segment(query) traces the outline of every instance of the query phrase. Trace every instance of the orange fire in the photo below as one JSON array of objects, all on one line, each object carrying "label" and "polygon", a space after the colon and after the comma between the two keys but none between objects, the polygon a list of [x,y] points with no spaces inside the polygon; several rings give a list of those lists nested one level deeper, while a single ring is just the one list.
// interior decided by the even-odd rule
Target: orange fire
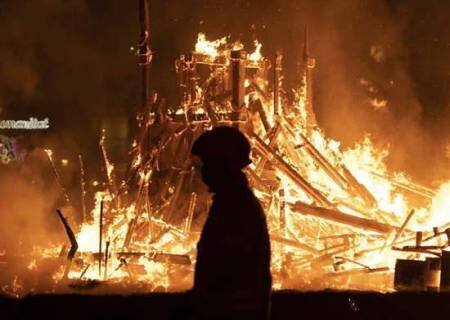
[{"label": "orange fire", "polygon": [[[264,155],[260,147],[253,152],[254,161],[249,170],[259,175],[263,181],[274,180],[280,181],[275,189],[265,187],[251,179],[256,193],[265,209],[272,239],[272,270],[275,288],[317,289],[325,287],[370,289],[384,291],[392,290],[392,272],[397,257],[409,257],[412,253],[393,250],[396,246],[414,243],[414,231],[431,231],[433,227],[444,228],[450,225],[450,181],[443,184],[435,191],[415,184],[403,173],[391,173],[384,162],[389,151],[376,149],[368,135],[352,148],[343,150],[339,142],[326,137],[322,130],[315,128],[308,134],[305,122],[307,118],[307,86],[300,86],[295,93],[296,99],[292,109],[283,108],[281,115],[274,115],[274,99],[261,96],[256,90],[251,93],[263,102],[263,109],[272,128],[281,126],[274,153],[280,155],[280,161],[271,153]],[[103,136],[101,142],[109,188],[95,195],[96,204],[88,220],[79,229],[77,235],[79,263],[72,266],[68,279],[121,281],[130,280],[152,284],[150,290],[173,290],[188,289],[192,282],[193,266],[188,261],[195,262],[195,246],[199,234],[179,225],[172,225],[151,211],[151,207],[137,203],[118,207],[113,166],[107,158]],[[318,205],[350,220],[354,217],[373,221],[391,227],[387,233],[378,233],[364,225],[347,224],[299,211],[297,203],[316,207],[319,201],[299,185],[295,173],[300,176],[325,199]],[[231,46],[225,37],[209,42],[204,33],[199,33],[194,53],[206,56],[211,62],[222,56],[229,65]],[[131,165],[138,173],[139,192],[146,193],[155,168],[148,167],[140,152],[136,152]],[[260,121],[251,119],[256,137],[249,137],[253,144],[266,144],[270,152],[270,138]],[[245,57],[248,64],[258,64],[265,59],[261,52],[262,44],[255,40],[255,51]],[[104,213],[103,256],[98,257],[100,236],[99,232],[101,205]],[[407,194],[408,190],[428,203],[422,208],[412,207]],[[131,224],[145,226],[137,239],[128,240]],[[37,249],[39,257],[58,255],[60,246],[52,249]],[[272,169],[261,175],[260,161],[273,164]],[[264,81],[256,75],[254,79],[245,79],[247,89],[252,81],[265,86]],[[410,222],[400,231],[402,225],[412,209],[416,210]],[[194,111],[199,115],[208,113],[202,105]],[[131,149],[140,151],[143,147],[135,140]],[[40,261],[35,257],[29,265],[32,270]],[[377,101],[373,107],[383,108],[387,103]],[[174,260],[185,269],[181,271],[173,267]],[[379,277],[371,281],[364,281],[369,274]],[[279,162],[284,161],[294,172],[285,169]],[[61,279],[63,270],[62,266],[54,278]],[[353,271],[353,275],[339,276],[340,272]],[[443,240],[438,237],[428,242],[438,244]],[[187,111],[181,108],[174,113],[181,116]],[[107,272],[99,273],[99,260]],[[107,260],[104,252],[106,241],[109,245]],[[192,217],[186,211],[186,226]],[[427,254],[413,253],[424,258]],[[169,188],[170,195],[177,191]],[[52,158],[52,152],[48,150],[48,156]],[[248,95],[245,100],[248,105]]]}]

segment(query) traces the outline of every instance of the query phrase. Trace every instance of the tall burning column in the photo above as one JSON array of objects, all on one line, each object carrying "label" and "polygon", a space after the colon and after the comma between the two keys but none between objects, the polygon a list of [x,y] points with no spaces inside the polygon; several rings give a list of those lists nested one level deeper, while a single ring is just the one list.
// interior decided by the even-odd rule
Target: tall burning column
[{"label": "tall burning column", "polygon": [[142,70],[142,102],[145,112],[148,112],[150,107],[151,92],[150,91],[150,67],[152,59],[152,53],[150,47],[150,30],[149,7],[148,0],[139,0],[140,22],[140,41],[138,47],[139,64]]},{"label": "tall burning column", "polygon": [[245,58],[246,54],[244,50],[231,50],[231,62],[230,66],[231,70],[231,76],[232,98],[232,106],[234,114],[233,115],[232,120],[241,120],[241,112],[244,105],[245,89]]},{"label": "tall burning column", "polygon": [[273,74],[274,79],[273,80],[274,84],[273,93],[274,98],[273,105],[274,103],[273,111],[275,116],[279,116],[280,100],[281,77],[282,67],[282,58],[283,58],[280,52],[277,52],[274,59]]},{"label": "tall burning column", "polygon": [[317,124],[314,111],[313,104],[312,78],[312,71],[315,67],[315,59],[309,56],[308,31],[305,26],[304,38],[303,59],[304,79],[305,83],[304,83],[306,91],[306,101],[305,105],[306,111],[306,120],[307,136],[310,136],[312,128],[314,128]]}]

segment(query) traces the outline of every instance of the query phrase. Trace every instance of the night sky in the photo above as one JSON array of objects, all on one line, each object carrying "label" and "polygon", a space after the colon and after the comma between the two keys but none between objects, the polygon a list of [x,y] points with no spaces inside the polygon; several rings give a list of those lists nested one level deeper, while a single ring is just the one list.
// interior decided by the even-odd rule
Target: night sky
[{"label": "night sky", "polygon": [[[285,57],[286,87],[295,86],[298,76],[295,71],[301,56],[304,25],[309,28],[311,54],[316,58],[317,66],[314,72],[315,107],[319,124],[330,137],[342,141],[344,148],[361,139],[366,132],[371,134],[378,145],[390,147],[391,155],[388,160],[391,168],[405,170],[421,181],[431,183],[439,178],[450,177],[449,158],[445,158],[445,148],[450,142],[450,99],[450,0],[317,0],[313,1],[301,0],[216,0],[171,0],[167,1],[151,1],[152,41],[154,56],[152,86],[172,104],[176,88],[173,64],[178,54],[192,50],[198,32],[203,31],[212,39],[228,35],[250,46],[254,38],[263,42],[263,55],[271,56],[278,49],[282,49]],[[98,152],[97,143],[103,119],[131,115],[139,108],[140,78],[136,55],[129,49],[139,41],[138,0],[38,0],[26,1],[0,0],[0,119],[50,118],[51,129],[36,135],[36,144],[49,145],[70,157],[80,153],[88,156]],[[370,101],[375,99],[388,101],[385,108],[376,109]]]}]

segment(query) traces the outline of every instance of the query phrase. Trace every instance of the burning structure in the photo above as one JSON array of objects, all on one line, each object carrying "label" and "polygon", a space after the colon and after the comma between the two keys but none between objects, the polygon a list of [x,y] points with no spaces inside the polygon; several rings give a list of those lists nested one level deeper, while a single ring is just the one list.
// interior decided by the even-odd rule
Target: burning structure
[{"label": "burning structure", "polygon": [[[253,163],[246,172],[252,186],[264,207],[269,225],[272,244],[272,271],[275,288],[315,289],[326,288],[357,288],[384,291],[393,289],[395,264],[397,260],[396,284],[436,287],[436,261],[428,258],[442,256],[443,279],[449,276],[445,249],[450,239],[450,219],[445,217],[450,210],[449,184],[444,184],[437,191],[414,183],[404,174],[389,174],[383,160],[385,153],[374,148],[369,137],[350,150],[341,150],[339,142],[328,139],[316,123],[313,104],[312,74],[316,62],[310,55],[306,30],[299,86],[288,92],[283,83],[283,57],[280,53],[268,59],[261,54],[262,44],[256,41],[254,51],[249,54],[242,44],[226,38],[210,41],[201,32],[193,51],[179,56],[175,63],[178,82],[178,104],[170,107],[149,88],[151,56],[147,1],[141,1],[141,39],[137,52],[142,69],[144,110],[138,115],[139,134],[132,146],[130,168],[125,180],[118,179],[114,166],[109,160],[103,137],[99,144],[106,168],[107,189],[96,194],[96,208],[90,213],[86,213],[83,164],[80,156],[83,223],[77,227],[63,211],[57,211],[70,243],[53,248],[37,248],[29,266],[30,270],[39,269],[45,258],[57,260],[51,276],[55,284],[62,281],[76,287],[103,281],[110,283],[138,283],[149,291],[168,291],[188,289],[191,284],[195,259],[195,247],[208,207],[209,196],[191,162],[190,153],[191,144],[204,131],[219,125],[236,126],[244,132],[251,142]],[[424,273],[411,281],[404,280],[411,267],[418,260]],[[70,197],[62,186],[58,172],[53,163],[52,152],[47,150],[48,156],[67,203],[71,203]],[[20,278],[5,289],[12,294],[20,292]]]}]

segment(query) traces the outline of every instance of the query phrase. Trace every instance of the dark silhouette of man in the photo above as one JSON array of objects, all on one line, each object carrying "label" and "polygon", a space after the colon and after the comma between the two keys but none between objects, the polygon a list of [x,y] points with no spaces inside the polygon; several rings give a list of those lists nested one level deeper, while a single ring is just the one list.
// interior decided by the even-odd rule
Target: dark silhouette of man
[{"label": "dark silhouette of man", "polygon": [[195,271],[194,286],[192,292],[197,318],[212,320],[218,319],[247,320],[257,319],[259,320],[268,319],[271,287],[270,260],[270,245],[265,216],[260,204],[249,187],[247,179],[242,169],[252,162],[249,160],[250,146],[245,136],[238,130],[231,127],[217,127],[211,131],[205,132],[197,139],[192,148],[192,153],[200,158],[202,162],[201,172],[203,180],[213,195],[213,201],[198,244],[197,260]]}]

